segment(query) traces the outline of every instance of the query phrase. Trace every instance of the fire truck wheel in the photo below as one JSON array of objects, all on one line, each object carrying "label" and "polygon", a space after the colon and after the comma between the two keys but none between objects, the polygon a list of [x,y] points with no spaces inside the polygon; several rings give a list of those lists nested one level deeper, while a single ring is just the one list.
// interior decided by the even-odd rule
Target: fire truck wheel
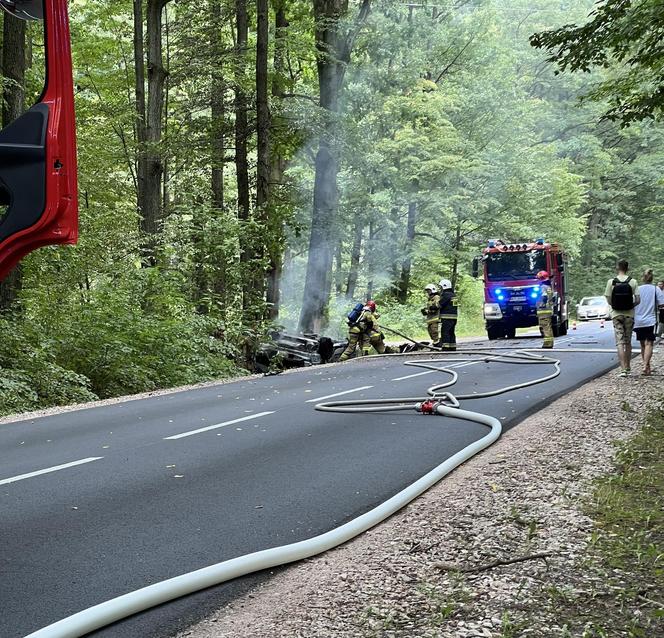
[{"label": "fire truck wheel", "polygon": [[508,328],[505,332],[505,337],[508,339],[514,339],[516,335],[516,328]]},{"label": "fire truck wheel", "polygon": [[502,337],[504,333],[503,328],[494,326],[488,326],[487,329],[488,340],[494,340],[498,339]]}]

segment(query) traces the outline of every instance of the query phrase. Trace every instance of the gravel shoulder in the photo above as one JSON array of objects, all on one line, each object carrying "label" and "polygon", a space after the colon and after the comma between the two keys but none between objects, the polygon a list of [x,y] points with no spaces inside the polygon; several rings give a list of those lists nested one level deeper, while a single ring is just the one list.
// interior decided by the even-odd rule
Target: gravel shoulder
[{"label": "gravel shoulder", "polygon": [[595,573],[580,570],[592,540],[593,522],[584,512],[583,504],[591,492],[593,479],[609,472],[616,442],[630,437],[644,424],[647,412],[662,403],[664,352],[660,346],[653,357],[654,377],[641,377],[641,363],[635,359],[632,378],[622,379],[612,372],[564,396],[505,434],[497,443],[450,474],[443,481],[387,521],[337,549],[277,572],[270,580],[181,634],[177,638],[249,638],[480,637],[592,635],[560,626],[555,603],[556,596],[594,593],[607,596]]}]

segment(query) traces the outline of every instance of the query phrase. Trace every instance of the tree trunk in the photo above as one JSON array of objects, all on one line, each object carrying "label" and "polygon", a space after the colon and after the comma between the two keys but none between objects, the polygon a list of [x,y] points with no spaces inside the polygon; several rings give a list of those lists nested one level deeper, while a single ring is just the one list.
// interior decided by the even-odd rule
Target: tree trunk
[{"label": "tree trunk", "polygon": [[222,50],[222,0],[211,0],[210,7],[210,48],[213,54],[211,90],[210,100],[211,112],[211,178],[212,206],[217,209],[224,209],[224,179],[223,175],[224,167],[225,142],[224,138],[225,126],[225,104],[224,99],[225,87],[221,70]]},{"label": "tree trunk", "polygon": [[[275,211],[273,206],[268,221],[270,263],[267,278],[266,300],[267,304],[268,318],[272,320],[278,318],[280,305],[280,282],[283,266],[283,224],[280,216]],[[285,0],[281,0],[275,8],[274,65],[274,75],[271,92],[274,100],[281,101],[284,93],[282,83],[282,78],[286,70],[285,48],[288,23],[285,11]],[[282,183],[286,166],[286,162],[280,151],[273,144],[271,148],[270,161],[270,170],[271,196],[274,200],[274,189],[278,189]],[[286,125],[278,114],[272,120],[272,131],[286,133]]]},{"label": "tree trunk", "polygon": [[270,115],[268,99],[268,58],[269,20],[268,0],[256,0],[257,22],[256,65],[256,102],[257,124],[257,167],[256,206],[258,215],[262,220],[268,216],[266,208],[269,200],[270,174]]},{"label": "tree trunk", "polygon": [[148,91],[146,115],[145,181],[144,206],[142,213],[142,230],[149,236],[154,237],[160,229],[162,203],[163,152],[161,148],[164,104],[164,90],[167,72],[163,65],[162,42],[162,12],[169,0],[147,0],[147,19],[146,23],[147,43],[147,83]]},{"label": "tree trunk", "polygon": [[375,260],[374,256],[373,243],[376,237],[375,224],[374,220],[369,222],[369,233],[368,240],[365,252],[368,254],[367,260],[367,289],[365,299],[368,300],[373,299],[374,289]]},{"label": "tree trunk", "polygon": [[[26,22],[5,13],[3,24],[2,73],[5,80],[3,84],[2,125],[4,128],[23,114],[25,107],[26,38]],[[0,311],[6,311],[15,300],[22,285],[22,272],[20,264],[13,268],[0,284]],[[3,217],[3,211],[0,207],[0,221]]]},{"label": "tree trunk", "polygon": [[343,293],[343,240],[338,240],[335,251],[335,290],[337,297],[341,296]]},{"label": "tree trunk", "polygon": [[137,185],[137,205],[140,219],[143,220],[144,216],[143,212],[146,208],[145,197],[146,190],[145,186],[146,178],[146,156],[145,152],[146,138],[146,107],[145,84],[144,42],[143,29],[143,0],[133,0],[133,22],[134,32],[133,36],[135,81],[135,105],[136,111],[135,134],[138,151],[136,163]]},{"label": "tree trunk", "polygon": [[361,254],[361,249],[364,225],[358,218],[355,223],[353,243],[351,251],[351,257],[345,296],[349,300],[353,299],[355,295],[355,291],[358,279]]},{"label": "tree trunk", "polygon": [[408,208],[408,216],[406,233],[405,254],[406,255],[402,263],[400,279],[398,284],[397,297],[398,302],[402,304],[406,304],[410,281],[412,260],[412,249],[415,236],[415,230],[417,218],[417,205],[414,201],[410,201]]},{"label": "tree trunk", "polygon": [[370,4],[369,0],[364,0],[354,29],[346,34],[342,33],[341,22],[348,12],[348,0],[313,0],[319,88],[319,104],[326,114],[315,162],[315,173],[312,217],[304,292],[299,324],[300,330],[304,332],[319,332],[326,323],[331,282],[330,278],[338,203],[337,177],[339,169],[337,144],[338,130],[337,120],[339,95],[358,29],[367,17]]},{"label": "tree trunk", "polygon": [[250,213],[249,175],[247,153],[247,144],[249,135],[247,117],[247,97],[243,88],[245,60],[247,51],[248,31],[248,20],[246,0],[236,0],[236,62],[235,107],[235,165],[236,163],[238,216],[242,220],[248,220]]},{"label": "tree trunk", "polygon": [[255,77],[256,93],[256,136],[257,143],[256,190],[256,217],[260,225],[260,235],[253,238],[252,257],[256,262],[255,271],[252,278],[254,282],[253,291],[254,296],[262,306],[264,300],[266,279],[263,265],[268,229],[270,190],[270,129],[271,123],[268,93],[268,57],[269,35],[269,11],[268,0],[256,0],[257,28]]},{"label": "tree trunk", "polygon": [[453,258],[451,280],[452,286],[455,290],[458,277],[459,253],[461,246],[462,238],[461,234],[462,226],[462,222],[458,222],[456,226],[455,237],[453,247]]}]

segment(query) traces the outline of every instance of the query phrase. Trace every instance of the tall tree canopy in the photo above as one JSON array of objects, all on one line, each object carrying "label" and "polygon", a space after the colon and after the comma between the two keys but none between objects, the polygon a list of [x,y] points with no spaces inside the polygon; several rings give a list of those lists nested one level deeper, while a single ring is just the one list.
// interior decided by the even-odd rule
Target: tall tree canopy
[{"label": "tall tree canopy", "polygon": [[661,116],[664,106],[664,48],[662,44],[664,37],[664,9],[661,0],[604,0],[591,13],[587,22],[579,26],[572,24],[554,30],[538,32],[530,38],[533,46],[547,50],[550,54],[548,60],[557,64],[561,71],[565,70],[590,72],[595,66],[610,70],[590,93],[591,97],[608,100],[608,109],[605,114],[606,118],[628,125],[636,121]]}]

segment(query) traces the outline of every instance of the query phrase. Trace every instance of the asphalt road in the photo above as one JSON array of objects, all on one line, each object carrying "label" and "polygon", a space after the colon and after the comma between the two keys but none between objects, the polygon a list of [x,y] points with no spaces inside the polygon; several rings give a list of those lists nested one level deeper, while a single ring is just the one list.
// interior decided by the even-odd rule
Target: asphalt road
[{"label": "asphalt road", "polygon": [[[345,398],[423,396],[427,387],[448,377],[403,366],[402,357],[358,359],[341,365],[315,367],[293,373],[242,381],[78,411],[0,426],[0,637],[18,638],[77,611],[135,589],[239,555],[307,538],[337,526],[372,508],[487,432],[481,425],[410,413],[347,415],[315,412],[315,400],[333,395]],[[493,398],[464,402],[462,407],[498,416],[507,430],[547,402],[616,365],[613,354],[562,354],[562,375],[551,382]],[[265,577],[266,573],[216,587],[133,617],[98,632],[94,636],[146,638],[171,636]],[[542,376],[550,367],[477,363],[461,366],[455,393],[482,391]],[[557,343],[561,347],[612,347],[612,329],[584,323]],[[539,339],[519,338],[499,345],[539,346]]]}]

